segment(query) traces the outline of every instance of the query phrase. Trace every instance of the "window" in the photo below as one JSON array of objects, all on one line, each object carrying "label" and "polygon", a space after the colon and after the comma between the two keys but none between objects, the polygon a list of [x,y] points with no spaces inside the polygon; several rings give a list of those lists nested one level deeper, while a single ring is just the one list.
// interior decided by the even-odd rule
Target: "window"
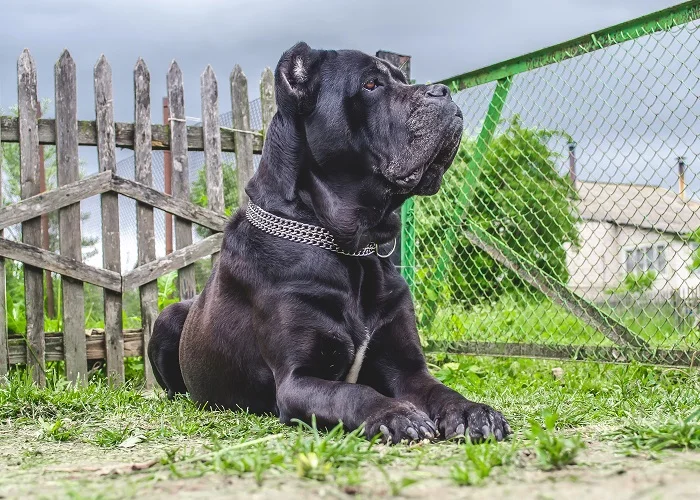
[{"label": "window", "polygon": [[638,272],[638,273],[645,272],[652,270],[661,273],[665,270],[667,262],[665,253],[666,245],[665,243],[650,245],[644,245],[631,249],[626,250],[626,259],[625,264],[627,273]]}]

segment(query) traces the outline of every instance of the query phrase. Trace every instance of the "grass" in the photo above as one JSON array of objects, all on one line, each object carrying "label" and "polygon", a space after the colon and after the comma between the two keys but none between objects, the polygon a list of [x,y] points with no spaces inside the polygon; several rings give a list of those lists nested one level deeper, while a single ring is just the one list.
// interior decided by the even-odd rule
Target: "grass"
[{"label": "grass", "polygon": [[647,423],[632,422],[611,434],[620,439],[623,445],[635,450],[642,450],[659,451],[667,449],[700,450],[700,408],[685,419],[676,419],[660,423]]},{"label": "grass", "polygon": [[[275,417],[250,415],[242,412],[202,410],[183,397],[168,402],[159,391],[156,395],[141,392],[139,380],[132,380],[121,388],[110,388],[98,372],[87,387],[73,388],[58,375],[58,367],[50,364],[47,388],[37,389],[23,370],[14,368],[6,385],[0,385],[0,436],[19,434],[37,436],[26,457],[19,457],[23,468],[41,467],[51,458],[45,450],[49,443],[64,450],[76,445],[86,454],[134,453],[153,461],[148,467],[128,472],[149,481],[154,477],[189,478],[213,474],[249,477],[260,485],[274,478],[298,478],[303,481],[327,483],[350,493],[371,484],[380,484],[386,494],[397,495],[434,475],[454,484],[469,486],[488,484],[494,476],[502,477],[524,467],[545,470],[573,467],[582,450],[583,434],[588,439],[613,442],[621,453],[629,450],[698,449],[700,442],[700,375],[697,371],[644,366],[467,357],[442,354],[429,356],[430,367],[439,379],[471,398],[493,405],[507,416],[516,435],[507,443],[446,443],[387,446],[364,439],[359,431],[347,432],[339,426],[325,433],[310,425],[283,426]],[[552,368],[562,368],[563,376],[553,376]],[[41,460],[30,454],[39,449]],[[0,488],[4,479],[0,471]]]},{"label": "grass", "polygon": [[[522,294],[503,295],[500,300],[466,309],[457,304],[451,304],[438,309],[433,325],[425,334],[426,339],[441,341],[513,342],[558,345],[590,345],[613,346],[612,342],[599,332],[551,301]],[[667,348],[689,348],[700,349],[700,330],[686,323],[682,328],[672,306],[667,304],[643,307],[602,307],[604,311],[625,325],[633,332],[656,347]]]},{"label": "grass", "polygon": [[485,443],[473,444],[468,439],[464,446],[464,460],[454,464],[450,472],[451,478],[459,485],[469,485],[471,486],[480,484],[488,477],[489,477],[494,469],[512,463],[518,449],[517,445],[513,446],[502,445],[493,441],[489,441]]},{"label": "grass", "polygon": [[560,436],[555,433],[558,415],[554,413],[546,413],[543,415],[544,425],[540,424],[537,420],[533,419],[530,423],[530,429],[526,432],[526,436],[532,444],[536,453],[540,467],[545,470],[560,469],[568,465],[574,464],[577,455],[585,446],[583,441],[580,435],[576,434],[572,436]]}]

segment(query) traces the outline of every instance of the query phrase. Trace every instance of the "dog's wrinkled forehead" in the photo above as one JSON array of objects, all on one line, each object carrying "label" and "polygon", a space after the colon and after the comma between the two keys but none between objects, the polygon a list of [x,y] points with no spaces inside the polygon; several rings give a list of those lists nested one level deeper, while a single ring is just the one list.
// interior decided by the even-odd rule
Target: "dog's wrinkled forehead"
[{"label": "dog's wrinkled forehead", "polygon": [[379,76],[389,83],[397,83],[408,84],[404,73],[398,68],[388,62],[359,51],[351,50],[342,50],[338,51],[337,64],[334,69],[344,72],[350,79],[354,75],[360,78],[365,77]]}]

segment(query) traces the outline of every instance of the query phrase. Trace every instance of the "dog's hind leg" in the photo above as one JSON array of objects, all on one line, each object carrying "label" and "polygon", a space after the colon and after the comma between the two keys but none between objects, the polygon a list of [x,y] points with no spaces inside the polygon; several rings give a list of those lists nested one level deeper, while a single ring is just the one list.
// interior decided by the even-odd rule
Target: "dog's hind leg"
[{"label": "dog's hind leg", "polygon": [[179,345],[184,324],[194,299],[170,305],[163,310],[155,321],[151,338],[148,345],[148,356],[156,379],[160,386],[167,391],[168,396],[171,400],[176,394],[183,394],[187,392],[179,362]]}]

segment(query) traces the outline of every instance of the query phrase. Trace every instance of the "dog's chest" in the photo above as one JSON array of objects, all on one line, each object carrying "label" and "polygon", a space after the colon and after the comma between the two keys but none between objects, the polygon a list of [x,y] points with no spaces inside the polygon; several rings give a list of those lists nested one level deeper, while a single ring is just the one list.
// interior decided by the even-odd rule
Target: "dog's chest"
[{"label": "dog's chest", "polygon": [[372,340],[390,315],[395,289],[385,277],[380,265],[375,267],[371,266],[361,267],[355,275],[356,279],[351,285],[348,302],[344,314],[347,320],[348,329],[354,348],[350,353],[349,368],[344,378],[345,382],[356,383],[373,344]]},{"label": "dog's chest", "polygon": [[349,383],[356,383],[371,339],[371,331],[366,326],[364,332],[365,334],[364,339],[361,340],[359,345],[354,354],[354,358],[350,366],[348,373],[345,378],[345,381]]}]

